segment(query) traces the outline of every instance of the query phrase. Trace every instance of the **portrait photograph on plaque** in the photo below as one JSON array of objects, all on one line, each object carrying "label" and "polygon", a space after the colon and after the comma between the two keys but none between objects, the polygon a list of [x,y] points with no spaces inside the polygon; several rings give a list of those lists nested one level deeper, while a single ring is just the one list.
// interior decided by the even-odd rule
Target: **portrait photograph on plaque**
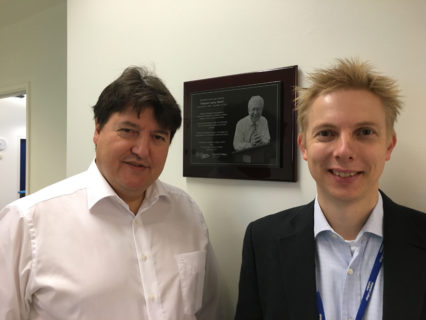
[{"label": "portrait photograph on plaque", "polygon": [[184,141],[183,176],[190,177],[285,181],[296,181],[296,156],[295,89],[297,85],[297,65],[277,69],[218,77],[184,82]]}]

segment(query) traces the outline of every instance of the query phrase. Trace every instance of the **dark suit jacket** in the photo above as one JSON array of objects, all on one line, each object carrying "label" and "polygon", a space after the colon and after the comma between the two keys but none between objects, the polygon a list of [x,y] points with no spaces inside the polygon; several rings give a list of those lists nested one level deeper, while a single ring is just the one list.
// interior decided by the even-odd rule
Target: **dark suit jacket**
[{"label": "dark suit jacket", "polygon": [[[249,224],[244,240],[236,320],[282,320],[295,320],[318,319],[316,304],[315,258],[314,221],[314,202],[262,218]],[[383,320],[409,320],[426,319],[426,214],[395,204],[382,192],[384,212],[383,232],[384,240],[384,267]]]}]

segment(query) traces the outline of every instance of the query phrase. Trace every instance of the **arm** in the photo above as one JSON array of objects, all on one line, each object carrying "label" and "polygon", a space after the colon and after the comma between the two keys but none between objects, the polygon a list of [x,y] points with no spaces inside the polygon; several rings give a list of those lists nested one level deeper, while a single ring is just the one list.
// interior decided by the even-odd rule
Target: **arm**
[{"label": "arm", "polygon": [[209,242],[207,247],[206,264],[206,271],[204,283],[202,308],[197,312],[196,320],[223,320],[222,310],[220,308],[220,292],[218,271],[216,258],[213,250]]},{"label": "arm", "polygon": [[247,228],[243,244],[243,249],[241,270],[240,274],[239,291],[235,320],[260,320],[263,318],[261,309],[257,276],[255,260],[252,240],[252,223]]},{"label": "arm", "polygon": [[29,236],[28,227],[26,223],[18,210],[12,207],[6,207],[0,211],[0,309],[0,319],[5,320],[20,320],[27,319],[29,314],[29,300],[26,296],[27,286],[31,268],[31,246]]},{"label": "arm", "polygon": [[270,136],[269,131],[267,118],[263,117],[258,121],[259,125],[255,137],[256,145],[264,145],[269,143],[270,141]]},{"label": "arm", "polygon": [[267,119],[263,117],[264,121],[264,129],[262,133],[262,144],[268,144],[270,141],[270,137],[268,123]]},{"label": "arm", "polygon": [[240,119],[236,126],[233,143],[233,146],[236,151],[238,151],[252,147],[252,144],[249,142],[245,142],[244,139],[244,128],[242,128],[243,124]]}]

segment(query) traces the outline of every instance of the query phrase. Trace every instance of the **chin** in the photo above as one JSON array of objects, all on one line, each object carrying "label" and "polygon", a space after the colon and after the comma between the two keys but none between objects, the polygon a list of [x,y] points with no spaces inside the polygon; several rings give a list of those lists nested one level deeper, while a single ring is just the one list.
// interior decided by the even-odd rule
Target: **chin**
[{"label": "chin", "polygon": [[137,192],[139,190],[144,190],[145,184],[145,183],[138,182],[134,182],[128,181],[123,184],[128,190],[131,190]]},{"label": "chin", "polygon": [[337,200],[342,201],[355,201],[359,200],[362,196],[360,192],[350,191],[346,191],[338,190],[334,192],[331,192],[331,196]]}]

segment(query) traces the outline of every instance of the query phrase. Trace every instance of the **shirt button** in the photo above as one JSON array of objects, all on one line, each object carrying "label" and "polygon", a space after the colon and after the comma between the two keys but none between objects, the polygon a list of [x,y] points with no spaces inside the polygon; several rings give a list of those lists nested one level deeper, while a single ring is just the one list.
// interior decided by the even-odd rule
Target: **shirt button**
[{"label": "shirt button", "polygon": [[148,259],[146,255],[142,254],[141,256],[141,260],[144,262]]},{"label": "shirt button", "polygon": [[154,301],[155,299],[155,295],[151,294],[148,296],[148,298],[150,301]]},{"label": "shirt button", "polygon": [[352,268],[349,268],[347,272],[348,275],[352,275],[354,272]]}]

